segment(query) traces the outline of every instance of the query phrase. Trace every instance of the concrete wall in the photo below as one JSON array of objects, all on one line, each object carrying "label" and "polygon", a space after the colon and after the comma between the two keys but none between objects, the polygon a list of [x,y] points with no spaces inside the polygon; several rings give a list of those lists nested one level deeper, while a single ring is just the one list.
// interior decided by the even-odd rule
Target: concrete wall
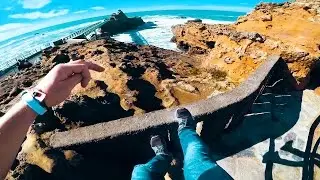
[{"label": "concrete wall", "polygon": [[[255,99],[264,88],[267,81],[276,64],[280,58],[277,56],[270,56],[267,61],[263,64],[243,83],[236,88],[229,92],[215,96],[211,98],[199,101],[185,106],[195,117],[199,121],[204,121],[204,126],[202,132],[204,135],[208,133],[212,134],[212,128],[210,128],[210,124],[214,123],[217,133],[225,128],[228,123],[229,125],[228,129],[231,129],[237,125],[241,119],[241,117],[251,106]],[[173,118],[172,119],[175,109],[166,109],[148,113],[140,116],[135,116],[116,120],[75,129],[69,131],[53,133],[50,139],[49,145],[54,148],[74,148],[94,142],[98,142],[110,139],[114,140],[123,136],[141,134],[146,132],[151,129],[166,127],[163,129],[176,127],[177,123]]]}]

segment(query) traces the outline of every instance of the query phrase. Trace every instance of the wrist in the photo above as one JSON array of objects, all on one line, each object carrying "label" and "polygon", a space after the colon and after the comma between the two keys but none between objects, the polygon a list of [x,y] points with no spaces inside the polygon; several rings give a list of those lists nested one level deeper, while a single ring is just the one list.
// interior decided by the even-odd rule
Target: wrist
[{"label": "wrist", "polygon": [[16,109],[20,112],[26,116],[24,117],[28,117],[28,120],[29,118],[31,122],[39,115],[31,109],[26,103],[21,100],[16,104],[17,108]]}]

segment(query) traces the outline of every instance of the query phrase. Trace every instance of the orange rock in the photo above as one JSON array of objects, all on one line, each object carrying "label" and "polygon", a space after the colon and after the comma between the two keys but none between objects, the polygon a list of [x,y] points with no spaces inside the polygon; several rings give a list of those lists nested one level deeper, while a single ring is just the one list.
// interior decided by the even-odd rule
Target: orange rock
[{"label": "orange rock", "polygon": [[239,18],[234,24],[228,25],[217,24],[211,25],[190,22],[186,24],[173,27],[173,31],[178,46],[189,54],[202,60],[202,67],[212,67],[217,66],[228,72],[229,75],[234,81],[241,82],[261,64],[269,55],[276,54],[280,55],[287,63],[290,70],[297,82],[297,87],[303,88],[308,82],[308,77],[312,67],[319,60],[320,54],[319,42],[317,40],[320,35],[319,23],[320,5],[319,1],[300,1],[295,3],[275,4],[262,4],[257,6],[254,11],[247,15]]},{"label": "orange rock", "polygon": [[320,87],[319,87],[315,89],[315,93],[320,96]]}]

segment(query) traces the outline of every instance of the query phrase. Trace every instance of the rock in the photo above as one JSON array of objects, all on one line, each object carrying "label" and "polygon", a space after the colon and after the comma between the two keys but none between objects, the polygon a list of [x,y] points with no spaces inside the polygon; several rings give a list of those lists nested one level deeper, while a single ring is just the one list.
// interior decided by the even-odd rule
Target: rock
[{"label": "rock", "polygon": [[170,42],[174,42],[175,44],[176,40],[175,36],[174,35],[170,40]]},{"label": "rock", "polygon": [[111,36],[115,34],[116,34],[130,30],[135,29],[139,26],[140,26],[146,23],[140,18],[136,17],[132,18],[128,18],[120,9],[117,13],[112,14],[108,21],[101,27],[101,29],[103,34],[106,35]]},{"label": "rock", "polygon": [[52,61],[53,64],[54,62],[57,66],[57,64],[66,63],[70,61],[70,59],[68,55],[64,53],[59,53],[61,54],[56,55]]},{"label": "rock", "polygon": [[189,92],[193,92],[196,91],[196,88],[189,84],[185,84],[187,83],[180,81],[182,82],[178,82],[177,85],[182,89]]},{"label": "rock", "polygon": [[320,96],[320,87],[319,87],[315,89],[315,93]]},{"label": "rock", "polygon": [[76,151],[70,150],[65,150],[67,151],[63,151],[65,158],[69,163],[70,165],[74,167],[78,167],[84,159],[82,155],[78,154]]},{"label": "rock", "polygon": [[234,61],[232,58],[228,57],[226,58],[225,58],[224,62],[226,62],[228,64],[232,64]]},{"label": "rock", "polygon": [[262,22],[263,21],[272,21],[272,15],[268,14],[261,17]]},{"label": "rock", "polygon": [[30,63],[30,62],[26,60],[22,60],[18,62],[18,69],[19,71],[22,70],[32,67],[32,63]]},{"label": "rock", "polygon": [[[194,55],[202,60],[201,66],[206,67],[218,66],[229,73],[235,81],[242,81],[259,66],[259,64],[266,60],[268,55],[279,54],[287,63],[290,71],[296,81],[296,87],[302,87],[308,84],[309,79],[309,75],[315,63],[319,61],[320,53],[320,47],[317,39],[320,32],[317,13],[309,13],[319,7],[319,2],[307,1],[309,8],[306,12],[304,2],[298,1],[300,2],[288,3],[264,3],[257,5],[254,11],[244,16],[238,18],[237,22],[229,25],[221,24],[210,25],[201,23],[188,23],[172,27],[172,31],[176,39],[177,46],[185,51],[193,51],[189,55]],[[302,31],[297,31],[297,28],[306,29],[317,29],[312,33],[305,33]],[[237,59],[242,60],[235,66],[232,62]],[[209,42],[215,42],[213,46],[208,46]],[[197,51],[201,48],[204,50]],[[296,37],[302,37],[301,39]]]},{"label": "rock", "polygon": [[202,20],[200,19],[196,19],[192,20],[188,20],[187,23],[202,23]]}]

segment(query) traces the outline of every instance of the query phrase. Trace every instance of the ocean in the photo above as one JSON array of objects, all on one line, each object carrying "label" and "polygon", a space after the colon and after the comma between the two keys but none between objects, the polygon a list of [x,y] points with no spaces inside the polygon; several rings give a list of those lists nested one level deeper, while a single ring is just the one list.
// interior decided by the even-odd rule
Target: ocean
[{"label": "ocean", "polygon": [[[130,13],[126,13],[128,17],[140,16],[146,22],[155,25],[151,28],[142,28],[132,31],[116,35],[113,38],[119,41],[126,42],[133,42],[138,43],[132,35],[138,32],[145,40],[148,44],[167,49],[178,50],[175,44],[169,41],[173,35],[170,28],[174,25],[182,24],[190,20],[199,18],[203,20],[204,23],[213,24],[221,23],[225,24],[234,22],[239,17],[246,14],[242,12],[240,12],[209,10],[162,10],[158,11],[147,11]],[[0,42],[0,70],[1,70],[16,63],[15,59],[19,58],[24,54],[45,48],[52,44],[52,42],[65,37],[81,29],[103,20],[109,16],[100,16],[66,23],[45,28],[14,37]]]}]

